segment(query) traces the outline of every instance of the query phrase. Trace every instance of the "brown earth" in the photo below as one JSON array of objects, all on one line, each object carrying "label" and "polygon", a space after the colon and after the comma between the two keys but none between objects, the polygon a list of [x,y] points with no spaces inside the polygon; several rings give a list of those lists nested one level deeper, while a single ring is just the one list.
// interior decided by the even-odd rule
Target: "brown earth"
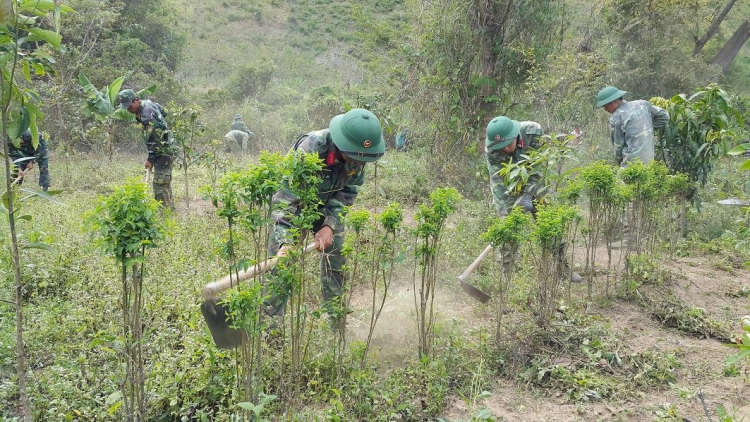
[{"label": "brown earth", "polygon": [[[472,411],[460,397],[451,397],[443,419],[448,421],[469,420],[482,406],[491,411],[494,421],[643,421],[664,420],[717,421],[716,407],[722,404],[737,421],[750,418],[750,375],[746,368],[738,377],[723,376],[724,360],[736,351],[713,339],[697,338],[663,326],[634,301],[614,300],[585,304],[586,312],[599,317],[610,324],[612,330],[631,352],[651,351],[675,354],[682,366],[676,370],[675,382],[664,388],[626,394],[627,400],[572,403],[564,392],[545,390],[532,390],[514,380],[498,377],[491,386],[492,396],[475,404]],[[733,332],[739,333],[739,317],[750,313],[750,300],[737,292],[750,290],[750,271],[736,269],[729,272],[713,265],[711,259],[699,258],[678,258],[663,264],[661,269],[669,275],[668,280],[657,289],[663,292],[669,291],[687,305],[704,309],[711,318],[729,324]],[[410,275],[395,281],[372,338],[372,347],[378,360],[389,366],[417,357],[416,320],[414,316],[414,286]],[[492,308],[471,301],[458,287],[458,283],[450,283],[463,269],[451,268],[442,273],[435,300],[440,320],[456,319],[468,329],[484,325],[491,331],[494,325]],[[352,305],[357,311],[349,318],[350,338],[367,339],[371,293],[365,286],[357,286],[352,297]],[[585,302],[585,283],[573,286],[574,301]],[[597,283],[604,283],[603,271],[597,271]],[[578,252],[575,259],[583,259],[583,252]]]}]

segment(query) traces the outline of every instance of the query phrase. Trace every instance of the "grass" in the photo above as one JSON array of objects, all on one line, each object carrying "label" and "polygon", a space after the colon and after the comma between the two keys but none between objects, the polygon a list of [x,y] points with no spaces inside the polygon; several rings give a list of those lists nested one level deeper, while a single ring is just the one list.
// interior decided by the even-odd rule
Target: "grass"
[{"label": "grass", "polygon": [[[610,328],[606,319],[581,313],[577,306],[561,307],[549,331],[538,331],[528,323],[527,299],[533,283],[530,273],[521,273],[518,285],[513,286],[508,328],[498,348],[487,330],[493,323],[480,316],[486,309],[471,303],[468,311],[440,306],[437,355],[430,361],[420,361],[412,351],[404,351],[404,361],[390,364],[376,360],[360,368],[358,342],[350,343],[343,351],[344,372],[329,347],[333,342],[324,321],[313,322],[309,347],[315,355],[304,367],[302,380],[309,388],[295,417],[312,420],[338,417],[347,421],[376,414],[383,420],[398,417],[409,421],[438,417],[446,411],[451,394],[470,399],[485,389],[491,390],[494,377],[503,376],[528,389],[565,396],[570,403],[619,400],[662,388],[672,381],[682,362],[675,354],[653,350],[636,350]],[[143,155],[117,155],[115,160],[82,154],[68,160],[53,153],[51,161],[53,188],[65,190],[58,196],[64,207],[35,199],[22,204],[34,220],[20,223],[19,229],[52,243],[54,251],[25,251],[22,256],[25,291],[25,343],[33,376],[29,390],[37,419],[77,418],[117,420],[120,334],[119,275],[115,261],[96,250],[80,216],[92,208],[98,196],[107,194],[127,177],[142,176]],[[226,229],[211,205],[201,200],[197,189],[212,179],[206,167],[191,167],[188,199],[183,196],[184,174],[175,169],[173,184],[178,210],[174,215],[176,230],[169,240],[148,254],[144,284],[146,291],[145,323],[151,420],[171,420],[202,415],[213,420],[229,420],[240,397],[235,376],[236,354],[216,349],[198,310],[200,287],[226,274],[228,265],[220,252]],[[417,151],[389,154],[378,164],[377,179],[372,165],[368,169],[368,179],[356,206],[376,212],[394,200],[406,205],[408,227],[414,226],[410,216],[440,181]],[[459,212],[449,219],[441,253],[438,288],[460,296],[455,277],[483,247],[481,236],[493,211],[488,198],[461,201]],[[0,309],[0,401],[13,404],[18,397],[13,374],[15,361],[13,308],[4,304]],[[706,314],[688,304],[655,307],[676,311],[658,317],[699,336],[719,338],[725,334]],[[288,356],[268,352],[264,368],[264,392],[273,393],[276,370],[288,364]],[[255,161],[251,156],[225,157],[227,169],[241,170]],[[493,290],[493,276],[482,267],[472,281],[487,291]],[[399,266],[399,281],[409,284],[412,269],[408,256]],[[0,291],[11,292],[12,278],[6,264],[0,284]],[[280,399],[266,406],[269,417],[283,411]],[[311,262],[309,278],[312,286],[317,284],[316,264]],[[314,287],[307,303],[313,308],[318,301]],[[396,329],[408,333],[416,330],[407,324]],[[743,297],[747,294],[740,288],[730,294]],[[574,303],[585,294],[574,290]],[[0,418],[14,416],[3,408]],[[26,186],[34,187],[36,171]],[[669,288],[669,283],[656,283],[659,288]]]}]

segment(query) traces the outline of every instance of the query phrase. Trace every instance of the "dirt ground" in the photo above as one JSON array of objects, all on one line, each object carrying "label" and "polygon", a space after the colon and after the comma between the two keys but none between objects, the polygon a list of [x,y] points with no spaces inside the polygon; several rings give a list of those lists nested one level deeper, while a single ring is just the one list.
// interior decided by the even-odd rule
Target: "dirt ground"
[{"label": "dirt ground", "polygon": [[[479,402],[477,407],[486,407],[497,421],[651,421],[658,420],[717,421],[716,407],[722,404],[735,419],[750,421],[750,372],[726,378],[722,373],[724,360],[735,351],[713,339],[700,339],[663,326],[647,314],[644,308],[633,302],[615,300],[602,305],[589,304],[586,312],[599,316],[610,323],[613,330],[633,352],[645,351],[674,352],[682,365],[676,372],[676,382],[662,389],[635,392],[627,400],[572,403],[564,392],[532,391],[515,381],[497,377],[491,388],[492,396]],[[719,270],[706,258],[680,258],[667,262],[661,267],[672,275],[663,286],[688,305],[704,309],[712,318],[730,324],[732,331],[739,334],[739,318],[750,313],[750,302],[746,295],[736,295],[741,289],[750,290],[750,270]],[[373,347],[379,361],[394,363],[413,358],[417,351],[412,278],[404,278],[395,282],[373,336]],[[457,286],[445,281],[453,278],[445,274],[438,288],[435,301],[440,317],[445,320],[458,319],[469,328],[491,323],[492,309],[472,301]],[[352,305],[357,311],[349,317],[349,327],[353,337],[366,340],[369,323],[370,292],[362,286],[353,290]],[[443,419],[449,421],[468,420],[473,414],[460,397],[452,397]],[[579,300],[585,296],[582,285],[578,294]],[[669,409],[673,410],[678,417],[671,416]],[[462,269],[455,269],[456,276]]]}]

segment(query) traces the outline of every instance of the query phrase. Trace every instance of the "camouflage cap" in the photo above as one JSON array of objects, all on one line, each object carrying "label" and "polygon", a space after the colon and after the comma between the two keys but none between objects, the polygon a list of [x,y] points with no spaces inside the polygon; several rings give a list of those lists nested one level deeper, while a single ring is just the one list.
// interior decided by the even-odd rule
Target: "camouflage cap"
[{"label": "camouflage cap", "polygon": [[131,89],[127,89],[120,91],[117,97],[117,101],[119,102],[122,109],[128,109],[132,103],[137,97],[136,93]]},{"label": "camouflage cap", "polygon": [[236,114],[234,117],[235,121],[236,120],[242,119],[242,115],[240,114]]}]

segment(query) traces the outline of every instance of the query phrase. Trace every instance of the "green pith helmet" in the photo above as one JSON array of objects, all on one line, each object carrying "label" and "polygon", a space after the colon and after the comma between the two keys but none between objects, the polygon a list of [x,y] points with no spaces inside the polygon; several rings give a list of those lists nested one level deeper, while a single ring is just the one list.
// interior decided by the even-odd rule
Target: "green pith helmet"
[{"label": "green pith helmet", "polygon": [[599,91],[597,98],[597,108],[601,107],[613,101],[622,97],[628,92],[622,91],[617,88],[613,86],[608,86]]},{"label": "green pith helmet", "polygon": [[335,146],[344,154],[355,160],[363,162],[372,162],[377,160],[385,154],[385,144],[382,134],[382,127],[377,117],[368,110],[357,108],[336,116],[330,121],[329,128]]},{"label": "green pith helmet", "polygon": [[119,92],[117,99],[118,103],[119,101],[121,109],[125,109],[129,108],[133,100],[137,97],[135,93],[132,89],[126,89]]},{"label": "green pith helmet", "polygon": [[512,143],[512,141],[516,139],[520,133],[521,123],[504,116],[499,116],[492,119],[487,126],[486,131],[487,136],[485,142],[485,144],[487,151],[494,151],[505,147]]}]

